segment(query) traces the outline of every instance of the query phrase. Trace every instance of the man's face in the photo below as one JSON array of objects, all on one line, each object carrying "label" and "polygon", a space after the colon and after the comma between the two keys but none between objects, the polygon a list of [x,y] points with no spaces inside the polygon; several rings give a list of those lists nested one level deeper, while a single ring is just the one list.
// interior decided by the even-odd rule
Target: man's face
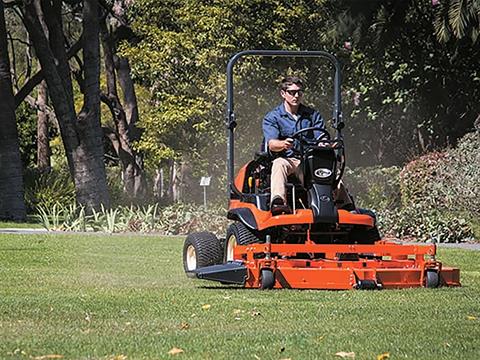
[{"label": "man's face", "polygon": [[291,106],[295,107],[300,105],[302,99],[303,93],[302,88],[295,84],[292,84],[288,86],[286,90],[281,90],[281,95],[284,100],[285,101]]}]

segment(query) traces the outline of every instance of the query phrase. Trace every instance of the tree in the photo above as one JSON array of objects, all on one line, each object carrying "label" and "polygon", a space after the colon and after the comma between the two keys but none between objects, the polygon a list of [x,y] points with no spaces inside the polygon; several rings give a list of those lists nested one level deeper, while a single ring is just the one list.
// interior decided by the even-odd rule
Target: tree
[{"label": "tree", "polygon": [[[141,200],[146,195],[146,181],[143,169],[143,156],[133,148],[133,142],[138,140],[140,134],[136,126],[138,119],[138,107],[136,94],[131,75],[130,66],[127,59],[117,55],[118,42],[124,40],[123,37],[131,32],[123,18],[123,10],[121,2],[117,2],[117,8],[108,10],[101,23],[101,34],[107,87],[106,92],[102,92],[101,98],[110,110],[114,125],[110,127],[104,126],[105,135],[111,142],[120,161],[124,186],[124,192],[130,200]],[[120,98],[117,86],[117,79],[123,94],[123,105]]]},{"label": "tree", "polygon": [[77,202],[90,208],[97,208],[102,204],[108,207],[110,202],[106,181],[101,125],[100,124],[100,89],[99,84],[100,62],[99,39],[99,23],[98,0],[83,0],[82,5],[82,22],[83,76],[81,86],[83,93],[83,103],[78,115],[75,110],[71,71],[68,60],[62,17],[62,0],[42,1],[42,9],[45,15],[44,19],[49,31],[49,40],[43,31],[38,30],[42,28],[37,10],[33,3],[29,1],[23,2],[24,21],[42,68],[42,72],[48,87],[52,103],[57,117],[71,175],[75,183]]},{"label": "tree", "polygon": [[5,219],[24,220],[26,216],[26,210],[23,195],[23,188],[22,167],[20,156],[17,128],[16,129],[14,99],[11,79],[9,54],[8,53],[3,1],[0,4],[0,100],[0,141],[0,218]]},{"label": "tree", "polygon": [[[251,48],[284,49],[311,49],[322,48],[318,41],[324,20],[329,16],[321,12],[323,1],[297,1],[294,5],[272,0],[238,0],[227,2],[154,0],[139,0],[129,10],[129,19],[137,36],[135,42],[121,45],[121,53],[129,59],[136,81],[150,92],[150,103],[143,113],[139,124],[144,130],[136,146],[145,153],[146,165],[152,170],[168,165],[171,185],[177,179],[188,179],[183,173],[188,172],[197,178],[207,173],[221,179],[224,174],[225,134],[224,124],[225,96],[225,72],[227,61],[235,52]],[[237,64],[237,87],[243,95],[236,105],[241,117],[241,131],[237,132],[239,141],[238,159],[250,158],[261,142],[259,122],[264,114],[277,100],[275,81],[291,67],[309,76],[311,83],[315,83],[315,72],[308,73],[308,63],[291,61],[250,59]],[[192,200],[193,191],[185,191],[189,196],[186,200]],[[223,195],[223,182],[218,181]]]},{"label": "tree", "polygon": [[435,7],[436,15],[434,24],[437,38],[444,43],[451,41],[468,40],[473,44],[478,43],[480,32],[480,1],[476,0],[448,0],[442,1],[436,0],[432,0],[432,6]]},{"label": "tree", "polygon": [[48,115],[46,109],[48,99],[48,95],[46,83],[43,81],[39,84],[36,104],[38,105],[37,116],[37,167],[40,172],[50,171],[51,166],[51,162],[50,158],[51,152],[49,141],[49,120]]},{"label": "tree", "polygon": [[[443,2],[441,8],[433,2],[401,1],[370,1],[366,7],[363,3],[351,1],[336,2],[330,33],[334,41],[349,44],[349,49],[344,52],[346,88],[350,97],[348,107],[355,119],[347,129],[350,133],[348,137],[355,139],[349,150],[360,164],[382,163],[387,164],[399,164],[421,153],[453,144],[460,137],[472,128],[473,122],[480,112],[480,108],[477,99],[480,94],[478,67],[479,47],[466,36],[459,38],[451,36],[447,43],[435,30],[444,10],[457,1]],[[465,34],[474,33],[478,29],[478,21],[462,22]],[[462,1],[464,12],[469,13],[477,6],[475,1]]]}]

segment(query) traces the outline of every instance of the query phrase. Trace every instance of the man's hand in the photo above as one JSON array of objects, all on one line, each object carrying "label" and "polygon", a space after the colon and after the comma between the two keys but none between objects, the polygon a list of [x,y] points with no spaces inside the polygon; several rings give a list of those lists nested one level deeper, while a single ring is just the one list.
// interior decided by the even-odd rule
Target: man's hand
[{"label": "man's hand", "polygon": [[330,140],[323,140],[325,139],[321,140],[317,143],[318,148],[319,147],[332,147],[332,144],[328,141]]},{"label": "man's hand", "polygon": [[293,147],[293,143],[294,143],[293,139],[289,138],[282,140],[274,139],[270,140],[268,144],[270,151],[275,152],[279,152],[289,150]]}]

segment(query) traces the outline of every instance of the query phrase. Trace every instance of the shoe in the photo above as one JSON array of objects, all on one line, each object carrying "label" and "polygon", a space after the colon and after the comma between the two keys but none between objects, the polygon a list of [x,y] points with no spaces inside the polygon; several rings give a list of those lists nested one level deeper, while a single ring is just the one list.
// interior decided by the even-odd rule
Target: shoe
[{"label": "shoe", "polygon": [[273,216],[284,214],[291,214],[292,212],[291,208],[287,205],[286,205],[281,197],[277,196],[272,200],[271,207],[271,211]]}]

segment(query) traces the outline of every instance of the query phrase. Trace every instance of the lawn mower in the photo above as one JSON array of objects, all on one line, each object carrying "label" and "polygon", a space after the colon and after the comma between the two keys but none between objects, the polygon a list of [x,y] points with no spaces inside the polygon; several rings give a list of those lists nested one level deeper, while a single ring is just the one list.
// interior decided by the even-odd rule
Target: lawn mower
[{"label": "lawn mower", "polygon": [[[233,221],[227,229],[225,238],[217,238],[213,233],[205,232],[192,233],[187,236],[183,250],[183,264],[187,276],[250,288],[337,289],[369,289],[452,286],[460,286],[460,269],[442,266],[435,258],[436,244],[406,244],[380,239],[374,212],[364,209],[346,209],[336,202],[333,194],[342,177],[345,167],[344,144],[342,132],[344,125],[341,106],[341,81],[340,64],[336,57],[323,51],[295,51],[251,50],[238,53],[231,58],[227,67],[227,117],[228,141],[227,156],[229,207],[227,218]],[[287,184],[288,205],[293,210],[289,213],[272,214],[270,207],[270,175],[272,154],[265,152],[256,153],[255,158],[240,169],[234,178],[234,132],[237,124],[234,111],[233,94],[233,68],[238,59],[247,56],[290,57],[316,57],[328,60],[333,65],[335,72],[334,80],[333,127],[336,135],[332,138],[325,129],[312,127],[299,130],[291,136],[297,143],[297,155],[302,161],[303,183],[293,178]],[[320,132],[322,136],[312,141],[306,134],[313,131]]]}]

